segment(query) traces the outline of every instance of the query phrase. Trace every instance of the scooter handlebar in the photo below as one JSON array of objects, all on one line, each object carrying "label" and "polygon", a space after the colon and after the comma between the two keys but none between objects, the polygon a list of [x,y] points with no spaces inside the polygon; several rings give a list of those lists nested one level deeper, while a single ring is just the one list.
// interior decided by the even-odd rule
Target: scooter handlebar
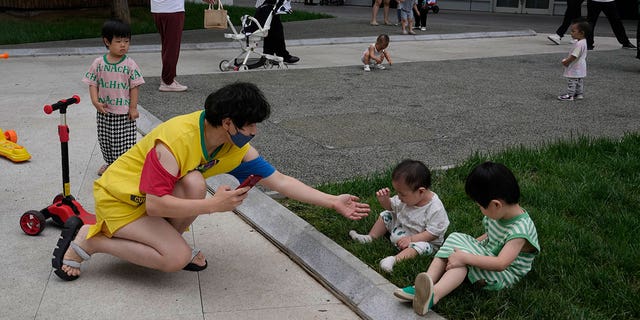
[{"label": "scooter handlebar", "polygon": [[45,105],[44,108],[44,112],[47,114],[51,114],[52,112],[57,110],[68,106],[72,104],[76,104],[80,102],[80,97],[77,95],[75,95],[70,98],[61,100],[51,105]]}]

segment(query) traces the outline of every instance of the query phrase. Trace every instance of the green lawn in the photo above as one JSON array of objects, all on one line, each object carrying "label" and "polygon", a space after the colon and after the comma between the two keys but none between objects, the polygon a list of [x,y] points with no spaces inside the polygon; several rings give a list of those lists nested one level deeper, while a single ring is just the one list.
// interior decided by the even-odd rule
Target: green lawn
[{"label": "green lawn", "polygon": [[[100,37],[102,24],[109,18],[110,9],[85,9],[69,11],[44,11],[32,16],[24,15],[18,16],[0,12],[0,30],[11,30],[11,32],[0,32],[0,45],[62,40],[90,38]],[[149,9],[145,7],[130,7],[132,34],[154,33],[157,31]],[[203,11],[208,6],[203,3],[187,3],[185,5],[185,30],[203,29]],[[292,14],[281,16],[282,22],[318,19],[331,18],[329,15],[312,13],[301,11],[296,11]],[[239,23],[241,16],[246,14],[255,15],[255,8],[228,6],[225,7],[232,21]]]},{"label": "green lawn", "polygon": [[[435,171],[433,189],[441,198],[448,212],[451,224],[446,234],[456,231],[478,236],[483,233],[480,210],[464,193],[464,179],[474,166],[486,160],[490,160],[503,163],[513,170],[520,183],[522,192],[521,205],[528,210],[536,224],[542,250],[535,262],[533,271],[513,288],[497,292],[489,292],[475,289],[467,283],[442,300],[433,310],[451,319],[640,319],[640,247],[637,240],[640,229],[640,134],[630,134],[619,140],[582,138],[571,141],[559,142],[535,149],[513,148],[498,154],[472,156],[458,167],[445,171]],[[372,213],[366,220],[358,222],[348,221],[332,211],[287,200],[284,204],[304,219],[400,287],[412,284],[416,274],[425,270],[432,258],[422,257],[397,264],[392,274],[384,274],[377,265],[380,259],[396,252],[387,239],[381,239],[365,245],[356,243],[349,238],[348,231],[353,229],[366,234],[381,210],[373,193],[381,187],[390,186],[390,169],[386,172],[341,183],[321,185],[319,189],[332,193],[353,193],[372,205]]]}]

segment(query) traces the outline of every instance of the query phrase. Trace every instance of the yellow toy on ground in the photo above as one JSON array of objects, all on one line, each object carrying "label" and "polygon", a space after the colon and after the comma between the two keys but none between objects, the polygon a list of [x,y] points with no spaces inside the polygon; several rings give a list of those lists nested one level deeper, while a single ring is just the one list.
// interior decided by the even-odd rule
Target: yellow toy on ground
[{"label": "yellow toy on ground", "polygon": [[4,133],[0,128],[0,156],[3,156],[14,162],[23,162],[29,160],[31,156],[24,147],[21,146],[16,143],[18,138],[16,132],[12,130],[8,130]]}]

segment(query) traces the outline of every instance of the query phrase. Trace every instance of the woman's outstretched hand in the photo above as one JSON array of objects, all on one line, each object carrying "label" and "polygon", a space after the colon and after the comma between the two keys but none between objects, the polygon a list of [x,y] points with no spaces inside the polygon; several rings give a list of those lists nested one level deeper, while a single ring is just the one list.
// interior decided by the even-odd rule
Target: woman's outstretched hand
[{"label": "woman's outstretched hand", "polygon": [[337,200],[333,207],[336,211],[346,218],[352,220],[359,220],[367,216],[370,211],[370,208],[368,204],[359,202],[359,198],[355,196],[347,194],[344,194],[337,196]]}]

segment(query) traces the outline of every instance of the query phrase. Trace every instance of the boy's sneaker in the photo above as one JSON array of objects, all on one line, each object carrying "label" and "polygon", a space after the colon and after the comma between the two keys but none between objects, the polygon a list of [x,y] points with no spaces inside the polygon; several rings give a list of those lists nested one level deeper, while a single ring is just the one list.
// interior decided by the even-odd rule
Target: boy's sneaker
[{"label": "boy's sneaker", "polygon": [[551,34],[553,35],[549,35],[547,38],[555,44],[558,45],[560,45],[562,36],[561,38],[560,36],[556,34]]},{"label": "boy's sneaker", "polygon": [[415,293],[413,301],[413,308],[416,313],[420,315],[426,315],[433,306],[434,294],[433,283],[430,277],[427,273],[423,272],[418,274],[415,280]]},{"label": "boy's sneaker", "polygon": [[371,71],[370,67],[367,63],[367,65],[364,65],[364,71]]},{"label": "boy's sneaker", "polygon": [[574,96],[574,100],[580,100],[584,99],[584,96],[581,94],[577,94],[575,95]]},{"label": "boy's sneaker", "polygon": [[421,31],[425,31],[428,29],[425,27],[421,27],[420,29]]},{"label": "boy's sneaker", "polygon": [[180,84],[175,80],[169,85],[165,84],[162,80],[161,83],[159,87],[159,91],[164,92],[179,92],[186,91],[188,87]]},{"label": "boy's sneaker", "polygon": [[413,286],[409,286],[404,288],[399,288],[394,291],[394,296],[402,300],[409,301],[413,301],[415,294],[415,287]]},{"label": "boy's sneaker", "polygon": [[381,64],[376,64],[375,67],[379,70],[384,70],[387,68]]},{"label": "boy's sneaker", "polygon": [[624,45],[623,43],[622,48],[627,49],[636,49],[637,47],[631,43],[630,42],[625,44]]},{"label": "boy's sneaker", "polygon": [[566,95],[562,95],[558,96],[558,100],[565,101],[572,101],[574,100],[574,96],[573,95],[565,94]]}]

